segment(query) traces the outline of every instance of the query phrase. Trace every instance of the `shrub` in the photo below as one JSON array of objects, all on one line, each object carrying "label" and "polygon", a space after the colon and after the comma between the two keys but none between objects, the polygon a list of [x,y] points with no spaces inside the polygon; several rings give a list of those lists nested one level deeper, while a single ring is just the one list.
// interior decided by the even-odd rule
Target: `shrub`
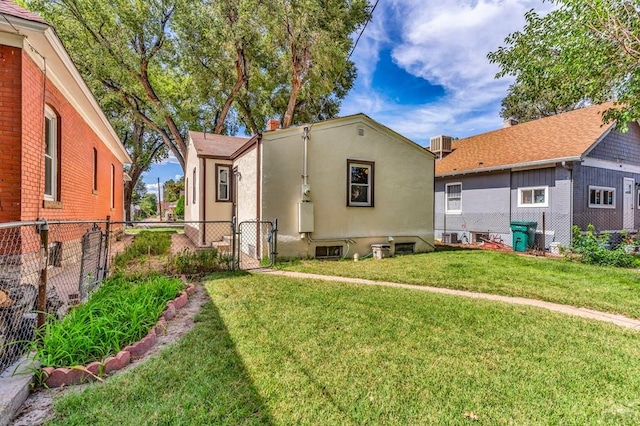
[{"label": "shrub", "polygon": [[634,256],[626,253],[622,244],[612,250],[611,247],[611,238],[610,234],[605,232],[597,235],[595,228],[592,224],[589,224],[584,234],[577,225],[572,227],[572,233],[573,237],[570,247],[570,253],[566,254],[568,256],[577,256],[580,262],[587,264],[606,266],[625,267],[634,267]]},{"label": "shrub", "polygon": [[177,254],[170,256],[167,262],[167,273],[193,275],[228,270],[231,259],[226,255],[221,253],[214,248],[204,250],[190,251],[186,249]]},{"label": "shrub", "polygon": [[177,202],[174,212],[177,218],[182,219],[184,219],[184,208],[185,200],[184,195],[180,196]]},{"label": "shrub", "polygon": [[183,285],[181,280],[158,275],[150,276],[139,282],[134,282],[118,276],[106,280],[87,303],[74,309],[60,322],[49,321],[41,333],[42,342],[36,345],[36,356],[42,366],[61,367],[66,366],[83,365],[115,354],[125,347],[143,338],[157,322],[168,301],[176,297]]}]

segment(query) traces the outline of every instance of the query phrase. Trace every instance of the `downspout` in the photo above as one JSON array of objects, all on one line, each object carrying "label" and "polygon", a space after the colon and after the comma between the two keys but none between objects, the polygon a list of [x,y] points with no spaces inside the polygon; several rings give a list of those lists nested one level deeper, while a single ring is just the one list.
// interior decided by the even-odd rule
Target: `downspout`
[{"label": "downspout", "polygon": [[206,246],[206,230],[207,224],[205,223],[207,219],[206,214],[206,193],[207,195],[206,188],[206,173],[207,159],[201,159],[202,175],[202,188],[200,192],[201,196],[199,197],[201,201],[202,207],[201,205],[202,218],[203,222],[202,223],[202,244]]},{"label": "downspout", "polygon": [[304,141],[303,148],[303,176],[302,174],[303,182],[303,187],[302,191],[304,196],[302,201],[307,201],[308,187],[308,149],[309,131],[309,127],[304,127],[303,132],[303,143]]},{"label": "downspout", "polygon": [[256,193],[256,217],[257,223],[256,254],[258,259],[261,260],[261,231],[260,227],[261,213],[261,182],[261,160],[262,162],[261,147],[262,135],[261,133],[257,135],[256,146],[257,153],[256,154],[257,158],[256,165],[256,186],[257,184]]},{"label": "downspout", "polygon": [[570,225],[569,230],[570,228],[569,237],[569,243],[571,243],[571,239],[573,234],[571,230],[574,224],[574,190],[573,171],[573,167],[568,165],[567,165],[566,161],[562,161],[561,166],[569,171],[570,178],[569,201],[570,199],[569,213]]}]

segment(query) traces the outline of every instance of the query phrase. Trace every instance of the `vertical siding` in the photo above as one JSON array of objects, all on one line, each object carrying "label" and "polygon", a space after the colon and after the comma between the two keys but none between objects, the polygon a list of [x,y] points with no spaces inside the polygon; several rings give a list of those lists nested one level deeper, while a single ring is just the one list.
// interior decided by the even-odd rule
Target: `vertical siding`
[{"label": "vertical siding", "polygon": [[[640,184],[640,174],[577,165],[575,169],[574,204],[574,224],[582,229],[586,228],[589,224],[593,224],[598,230],[621,230],[623,223],[622,209],[623,203],[623,178],[634,178],[636,185],[634,191],[635,217],[635,228],[637,229],[640,222],[640,215],[638,211],[638,184]],[[589,208],[589,186],[610,187],[616,189],[615,202],[615,209]]]}]

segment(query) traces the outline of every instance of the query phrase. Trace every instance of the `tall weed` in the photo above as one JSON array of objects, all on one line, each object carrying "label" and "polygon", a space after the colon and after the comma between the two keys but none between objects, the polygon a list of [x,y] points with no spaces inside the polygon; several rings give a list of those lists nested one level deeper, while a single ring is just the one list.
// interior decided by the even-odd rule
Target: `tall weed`
[{"label": "tall weed", "polygon": [[570,247],[570,252],[565,256],[577,257],[580,262],[587,264],[606,266],[623,267],[628,268],[634,266],[635,258],[634,256],[625,252],[623,244],[614,249],[611,249],[611,235],[606,232],[601,233],[598,235],[594,226],[589,224],[584,234],[579,227],[575,226],[572,227],[573,238]]}]

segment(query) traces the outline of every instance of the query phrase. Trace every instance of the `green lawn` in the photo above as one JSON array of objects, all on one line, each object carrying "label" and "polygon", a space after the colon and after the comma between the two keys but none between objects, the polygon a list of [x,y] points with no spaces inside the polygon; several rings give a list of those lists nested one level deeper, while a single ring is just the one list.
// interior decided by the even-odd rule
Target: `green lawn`
[{"label": "green lawn", "polygon": [[531,298],[626,315],[635,318],[640,318],[640,272],[636,270],[607,267],[601,267],[570,262],[564,259],[527,257],[493,251],[464,249],[453,250],[449,249],[432,253],[396,257],[379,260],[369,259],[362,261],[325,261],[307,260],[278,264],[279,268],[285,270],[377,280],[458,289],[511,296]]},{"label": "green lawn", "polygon": [[56,402],[57,424],[188,425],[231,424],[401,424],[474,424],[465,414],[473,413],[481,424],[602,424],[640,424],[640,351],[638,333],[602,323],[555,314],[532,308],[394,288],[362,286],[261,275],[217,275],[205,283],[212,300],[202,311],[195,329],[177,343],[139,367]]}]

